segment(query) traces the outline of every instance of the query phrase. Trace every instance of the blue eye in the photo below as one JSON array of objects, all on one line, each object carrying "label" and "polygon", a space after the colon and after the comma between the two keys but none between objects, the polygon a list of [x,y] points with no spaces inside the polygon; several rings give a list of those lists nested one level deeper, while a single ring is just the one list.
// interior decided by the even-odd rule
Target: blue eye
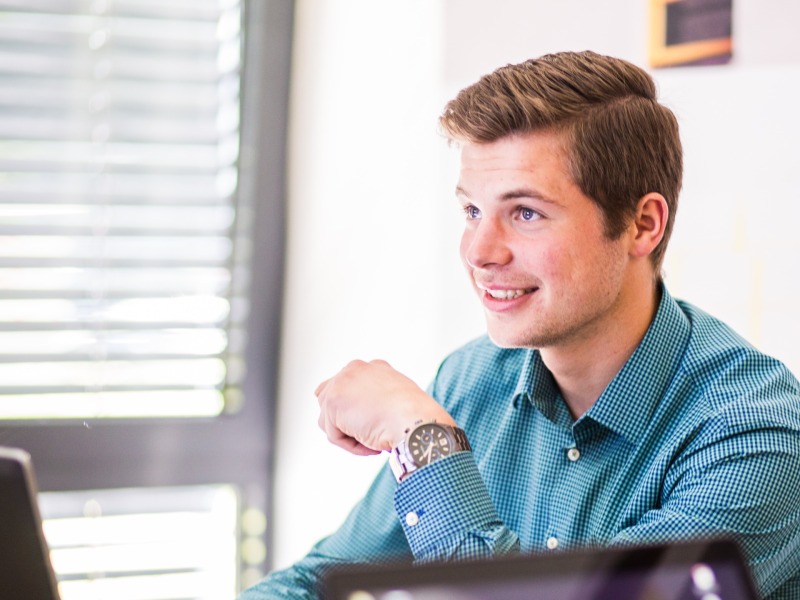
[{"label": "blue eye", "polygon": [[463,209],[467,219],[476,219],[480,218],[481,214],[479,209],[472,205],[465,205]]},{"label": "blue eye", "polygon": [[536,211],[532,209],[524,207],[519,208],[519,214],[520,218],[524,221],[532,221],[538,219],[541,215]]}]

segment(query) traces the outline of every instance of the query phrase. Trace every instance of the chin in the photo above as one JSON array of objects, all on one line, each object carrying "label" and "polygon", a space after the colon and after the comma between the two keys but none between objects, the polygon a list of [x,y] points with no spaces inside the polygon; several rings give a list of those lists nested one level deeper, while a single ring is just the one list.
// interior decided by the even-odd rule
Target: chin
[{"label": "chin", "polygon": [[492,323],[487,323],[487,332],[489,337],[494,344],[500,348],[515,349],[519,348],[532,349],[541,349],[559,345],[566,339],[565,335],[560,331],[536,330],[520,328],[502,327],[492,326]]}]

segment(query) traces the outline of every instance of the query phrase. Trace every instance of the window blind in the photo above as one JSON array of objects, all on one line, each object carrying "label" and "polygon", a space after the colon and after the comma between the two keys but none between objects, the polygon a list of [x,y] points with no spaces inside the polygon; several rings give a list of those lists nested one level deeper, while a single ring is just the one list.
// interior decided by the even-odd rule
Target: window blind
[{"label": "window blind", "polygon": [[248,244],[236,203],[239,132],[242,5],[237,0],[0,0],[0,419],[28,419],[211,416],[236,408],[242,374],[243,328],[247,312]]},{"label": "window blind", "polygon": [[38,497],[52,563],[59,582],[60,596],[65,600],[216,600],[236,596],[238,499],[235,489],[224,484],[186,487],[120,489],[41,493]]}]

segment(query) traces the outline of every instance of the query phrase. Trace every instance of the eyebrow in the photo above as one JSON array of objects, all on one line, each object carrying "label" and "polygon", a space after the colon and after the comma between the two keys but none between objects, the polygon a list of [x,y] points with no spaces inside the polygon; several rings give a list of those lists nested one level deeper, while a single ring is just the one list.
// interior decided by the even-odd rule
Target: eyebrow
[{"label": "eyebrow", "polygon": [[[505,201],[526,198],[533,199],[553,204],[558,204],[556,201],[546,196],[535,190],[528,188],[515,188],[500,195],[500,201]],[[455,192],[457,197],[458,196],[470,197],[466,190],[460,186],[456,186]]]}]

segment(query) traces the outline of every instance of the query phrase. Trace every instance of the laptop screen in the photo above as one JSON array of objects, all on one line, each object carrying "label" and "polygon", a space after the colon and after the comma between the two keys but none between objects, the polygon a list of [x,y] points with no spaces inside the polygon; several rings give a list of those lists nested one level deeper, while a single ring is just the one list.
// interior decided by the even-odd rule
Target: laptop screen
[{"label": "laptop screen", "polygon": [[46,544],[42,532],[36,497],[35,486],[28,456],[22,451],[0,448],[0,598],[34,600],[58,600],[58,594]]},{"label": "laptop screen", "polygon": [[727,541],[704,542],[530,555],[484,561],[423,565],[416,567],[356,567],[331,573],[326,580],[325,597],[331,600],[553,600],[755,600],[757,596],[741,554],[734,543]]}]

